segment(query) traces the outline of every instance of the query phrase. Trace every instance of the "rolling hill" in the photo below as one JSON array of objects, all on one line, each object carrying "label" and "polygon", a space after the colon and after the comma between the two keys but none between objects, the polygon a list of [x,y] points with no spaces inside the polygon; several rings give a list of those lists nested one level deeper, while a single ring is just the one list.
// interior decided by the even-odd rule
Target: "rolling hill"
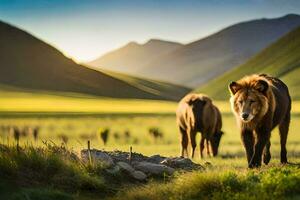
[{"label": "rolling hill", "polygon": [[[120,80],[107,74],[101,72],[78,64],[66,57],[56,49],[26,32],[4,22],[0,22],[0,84],[17,88],[44,91],[52,91],[78,93],[100,96],[120,98],[157,99],[161,99],[174,100],[174,95],[171,97],[161,96],[156,93],[151,92],[141,89],[136,85],[130,84],[123,80]],[[170,85],[171,88],[174,87],[182,89],[180,86]],[[180,98],[180,93],[176,98]],[[159,86],[156,87],[159,91]],[[157,84],[153,82],[152,84]]]},{"label": "rolling hill", "polygon": [[144,78],[140,78],[138,77],[120,73],[107,70],[99,70],[103,73],[116,78],[120,80],[122,80],[127,83],[144,91],[146,91],[150,93],[155,94],[161,97],[172,100],[179,100],[178,97],[182,97],[186,94],[191,91],[191,89],[186,87],[181,86],[174,84]]},{"label": "rolling hill", "polygon": [[[233,68],[240,65],[290,31],[300,25],[300,15],[290,14],[279,18],[269,19],[260,19],[239,23],[228,27],[218,32],[200,40],[184,45],[175,44],[170,48],[162,53],[161,52],[162,47],[159,45],[152,45],[151,54],[145,50],[146,46],[150,45],[151,41],[143,45],[139,45],[132,43],[116,51],[111,52],[100,58],[98,64],[96,61],[92,62],[92,66],[103,67],[110,70],[121,71],[143,77],[170,82],[194,88],[199,86]],[[141,54],[143,56],[136,56]]]},{"label": "rolling hill", "polygon": [[230,82],[241,78],[246,75],[254,73],[266,73],[277,77],[281,79],[288,85],[292,99],[300,100],[300,32],[300,27],[297,28],[281,38],[276,42],[271,45],[242,65],[238,67],[211,81],[205,85],[197,89],[196,91],[205,93],[212,97],[216,99],[224,100],[229,98],[229,93],[227,87]]},{"label": "rolling hill", "polygon": [[94,67],[100,67],[107,70],[131,74],[135,74],[144,64],[150,60],[157,58],[159,56],[164,55],[184,45],[178,43],[172,42],[155,39],[152,39],[144,44],[139,44],[135,42],[131,42],[124,46],[114,51],[110,52],[91,62],[87,64]]}]

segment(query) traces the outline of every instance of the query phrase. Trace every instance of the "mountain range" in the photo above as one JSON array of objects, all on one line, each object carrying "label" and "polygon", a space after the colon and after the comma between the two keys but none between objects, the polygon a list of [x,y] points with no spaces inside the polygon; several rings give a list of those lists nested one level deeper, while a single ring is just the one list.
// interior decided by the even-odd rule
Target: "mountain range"
[{"label": "mountain range", "polygon": [[194,88],[199,86],[235,67],[242,64],[268,46],[287,33],[300,25],[300,16],[295,14],[290,14],[282,17],[271,19],[260,19],[243,22],[235,24],[205,38],[183,45],[160,40],[151,40],[145,44],[141,45],[135,43],[131,43],[121,48],[111,52],[87,64],[93,67],[98,67],[131,74],[152,79],[165,81]]},{"label": "mountain range", "polygon": [[[76,63],[72,60],[66,57],[58,50],[28,33],[20,29],[6,23],[0,21],[0,84],[4,86],[10,86],[23,89],[46,91],[53,91],[79,93],[99,96],[121,98],[137,98],[173,100],[177,100],[190,90],[185,87],[165,83],[160,93],[161,82],[147,80],[147,87],[140,87],[141,82],[133,84],[101,72]],[[169,88],[172,94],[168,96]],[[179,91],[175,96],[174,90]],[[158,94],[165,94],[162,96]],[[154,87],[152,91],[150,89]]]},{"label": "mountain range", "polygon": [[135,42],[131,42],[115,51],[110,52],[91,62],[87,65],[96,66],[101,66],[102,69],[107,69],[111,71],[115,71],[130,74],[134,74],[139,75],[141,74],[137,73],[140,69],[141,65],[143,62],[157,58],[158,55],[165,55],[178,48],[183,46],[182,44],[173,42],[165,41],[156,39],[152,39],[144,44],[139,44]]}]

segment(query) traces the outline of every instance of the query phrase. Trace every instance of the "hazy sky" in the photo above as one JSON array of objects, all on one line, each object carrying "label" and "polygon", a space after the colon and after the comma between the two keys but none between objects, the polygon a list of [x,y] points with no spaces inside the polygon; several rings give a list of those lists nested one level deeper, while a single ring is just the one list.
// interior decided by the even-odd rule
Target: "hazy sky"
[{"label": "hazy sky", "polygon": [[6,21],[27,31],[49,43],[62,51],[68,56],[73,58],[78,61],[88,61],[101,55],[106,52],[124,45],[130,41],[136,41],[140,43],[144,43],[151,38],[156,38],[181,42],[186,43],[208,35],[236,22],[265,17],[269,18],[278,17],[290,13],[300,14],[300,0],[211,0],[205,1],[197,0],[193,1],[179,0],[138,0],[140,1],[133,0],[129,1],[123,0],[100,0],[96,1],[88,0],[22,0],[0,0],[0,20]]}]

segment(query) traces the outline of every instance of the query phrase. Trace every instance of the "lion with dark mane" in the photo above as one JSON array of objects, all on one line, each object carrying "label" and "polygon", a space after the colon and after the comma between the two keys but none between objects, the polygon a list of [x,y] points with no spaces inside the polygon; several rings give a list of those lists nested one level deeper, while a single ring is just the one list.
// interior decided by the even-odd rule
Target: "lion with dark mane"
[{"label": "lion with dark mane", "polygon": [[265,164],[268,164],[271,158],[270,149],[271,144],[270,139],[271,132],[278,124],[279,128],[281,149],[281,163],[287,163],[287,154],[286,145],[290,121],[291,100],[287,86],[280,79],[263,74],[259,75],[250,75],[230,84],[229,87],[231,94],[231,104],[232,110],[236,117],[241,133],[242,141],[246,151],[249,168],[261,166],[262,158]]}]

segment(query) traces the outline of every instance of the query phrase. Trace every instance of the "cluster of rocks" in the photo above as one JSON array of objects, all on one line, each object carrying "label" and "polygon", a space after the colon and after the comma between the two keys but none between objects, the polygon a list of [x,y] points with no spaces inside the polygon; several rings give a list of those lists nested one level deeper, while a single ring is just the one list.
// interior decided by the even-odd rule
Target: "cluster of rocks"
[{"label": "cluster of rocks", "polygon": [[165,157],[158,155],[148,157],[138,153],[133,153],[118,151],[106,151],[94,149],[89,150],[85,149],[81,151],[81,157],[83,161],[88,162],[92,159],[92,162],[100,162],[106,165],[108,173],[116,173],[121,171],[127,174],[133,178],[140,181],[144,181],[149,177],[162,177],[167,175],[170,176],[176,171],[182,170],[187,171],[199,169],[204,169],[202,165],[192,162],[189,158],[173,157]]}]

